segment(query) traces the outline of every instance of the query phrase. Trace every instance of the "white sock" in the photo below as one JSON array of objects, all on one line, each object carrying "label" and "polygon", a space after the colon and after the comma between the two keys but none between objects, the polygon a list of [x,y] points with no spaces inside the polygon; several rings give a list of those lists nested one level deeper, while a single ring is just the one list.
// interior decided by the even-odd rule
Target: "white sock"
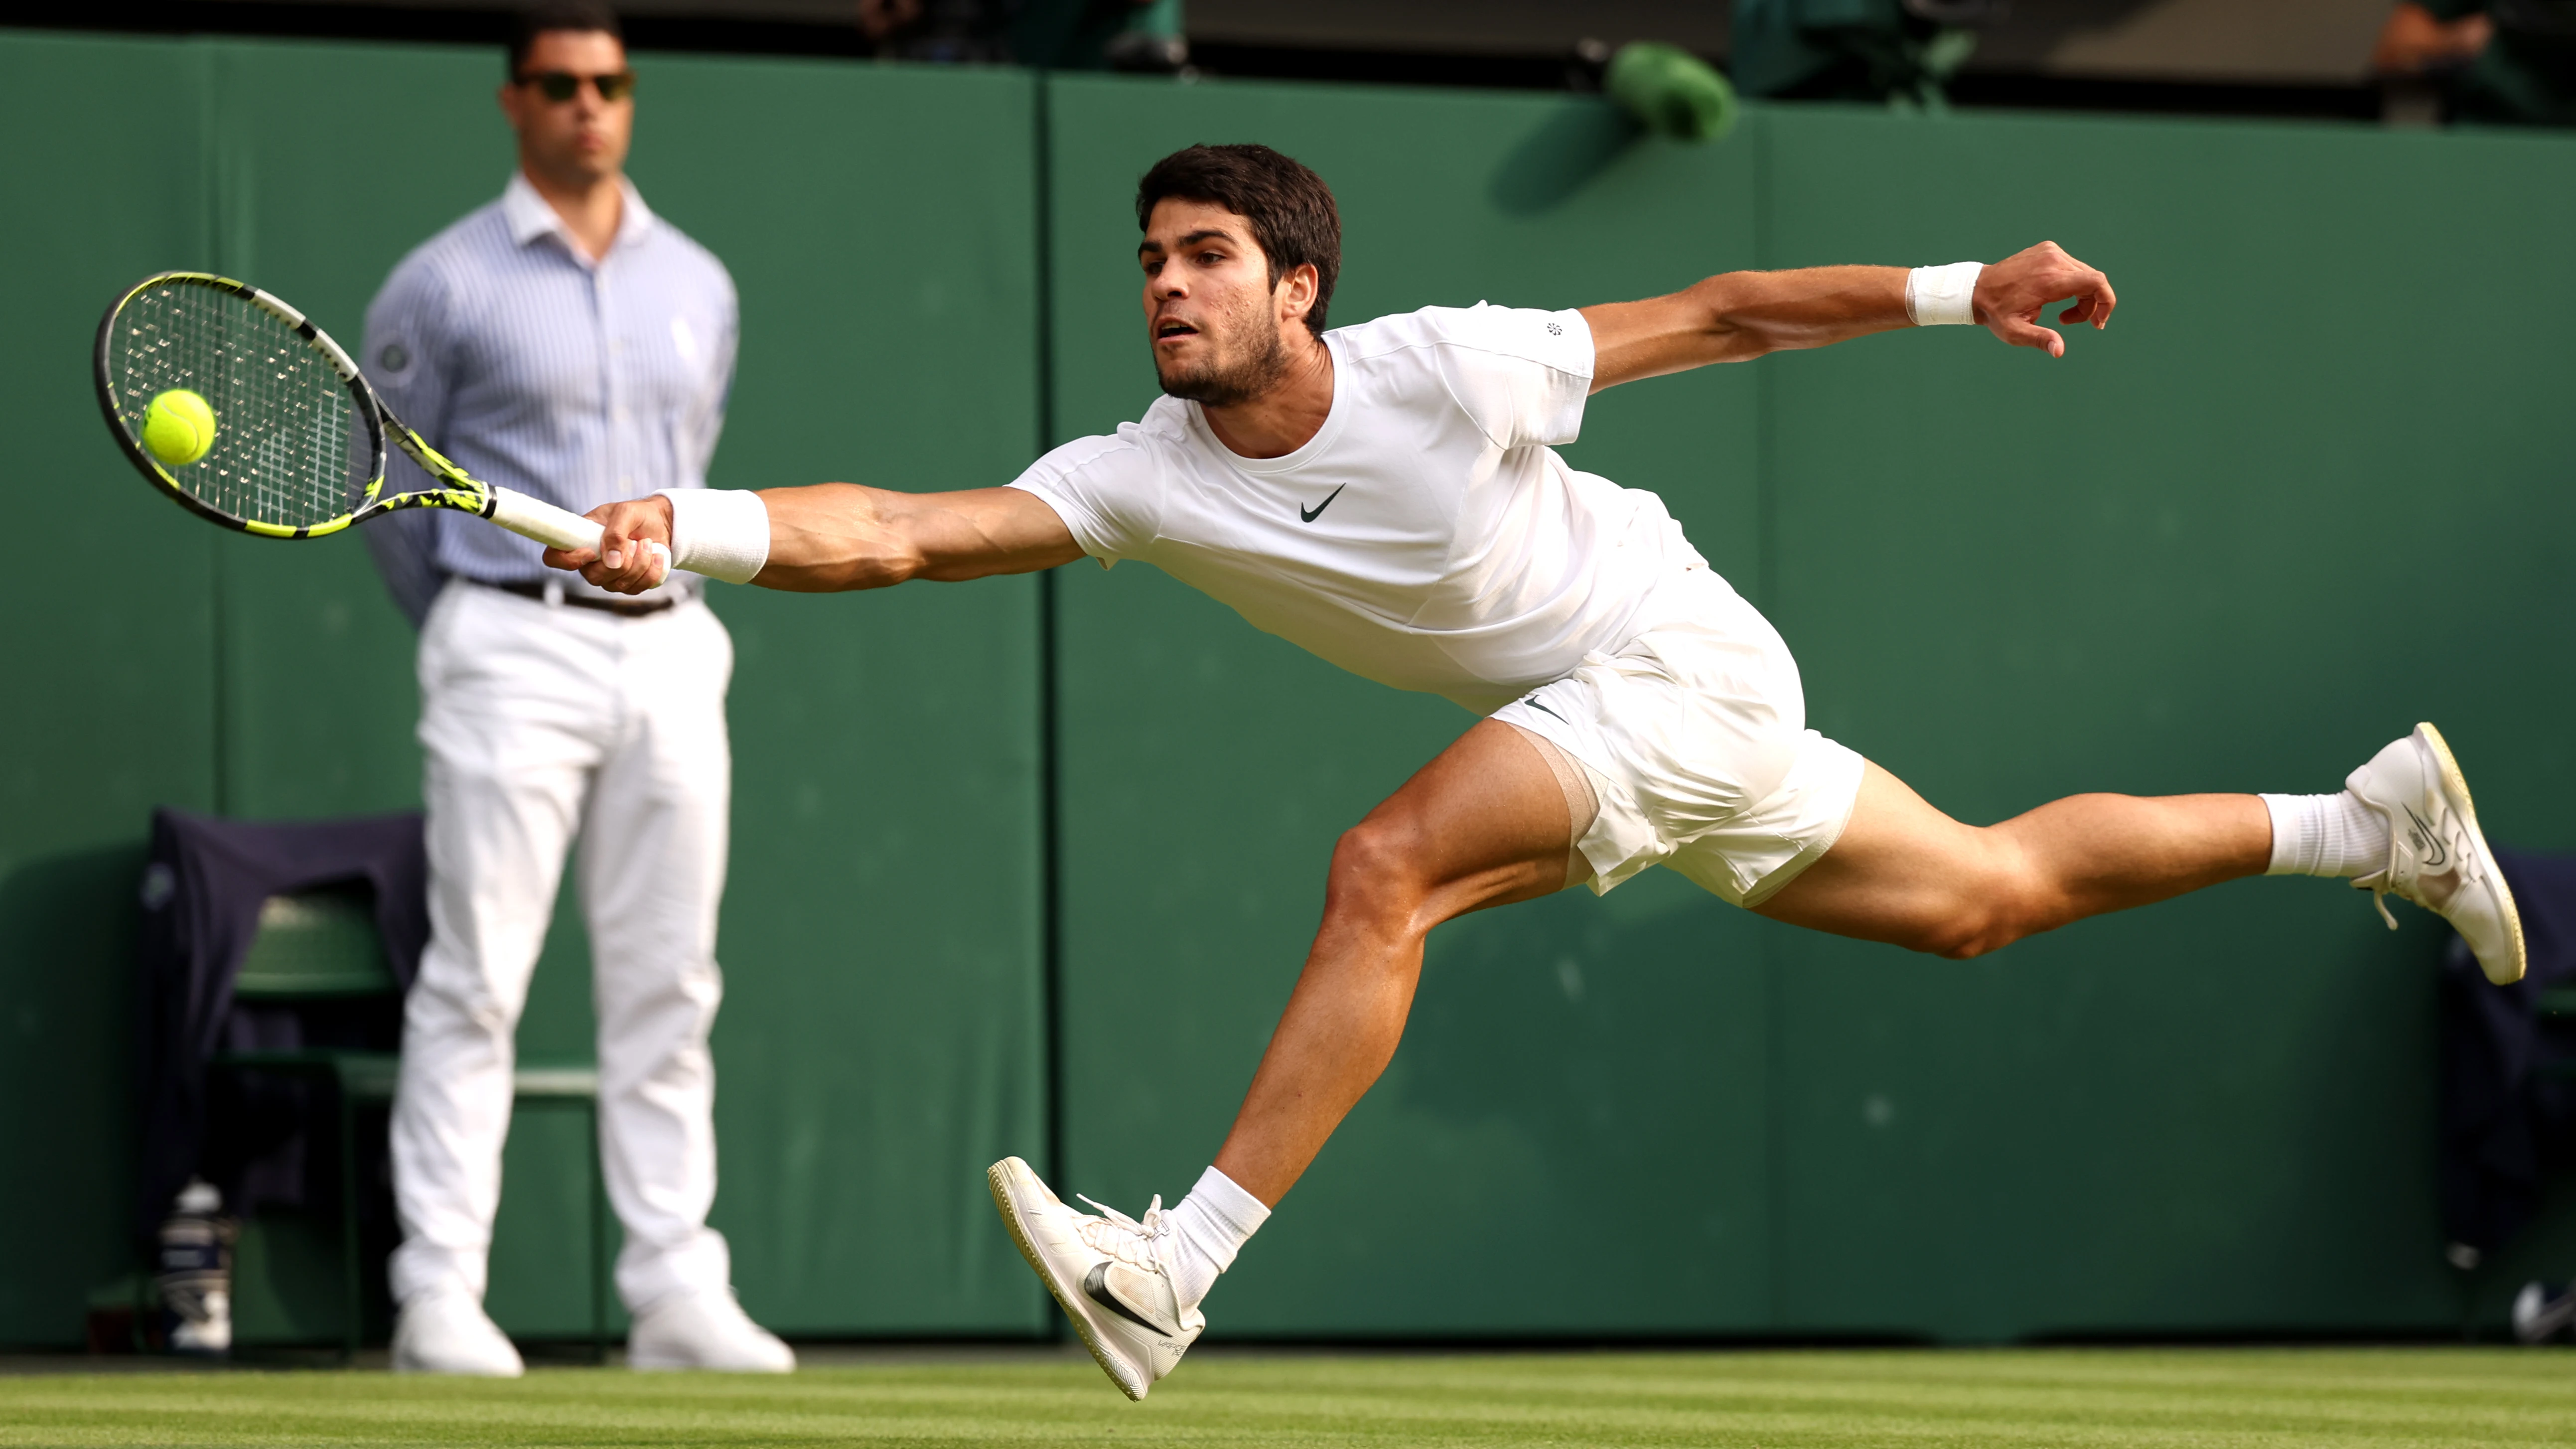
[{"label": "white sock", "polygon": [[2267,875],[2300,874],[2347,878],[2376,872],[2388,866],[2390,835],[2385,819],[2348,790],[2324,795],[2259,795],[2273,821],[2272,853]]},{"label": "white sock", "polygon": [[1209,1166],[1188,1195],[1167,1214],[1175,1229],[1171,1267],[1181,1307],[1185,1313],[1204,1299],[1222,1272],[1231,1266],[1243,1244],[1266,1222],[1271,1210],[1213,1166]]}]

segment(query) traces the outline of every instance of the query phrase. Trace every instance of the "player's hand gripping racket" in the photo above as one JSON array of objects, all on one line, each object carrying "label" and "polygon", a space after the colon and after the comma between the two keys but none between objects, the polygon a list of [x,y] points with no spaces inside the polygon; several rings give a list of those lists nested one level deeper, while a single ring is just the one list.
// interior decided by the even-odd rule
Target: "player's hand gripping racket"
[{"label": "player's hand gripping racket", "polygon": [[[221,524],[267,538],[307,538],[331,534],[402,508],[439,507],[462,510],[559,549],[595,549],[603,538],[601,525],[540,500],[471,478],[392,415],[345,352],[294,308],[248,284],[203,273],[169,272],[149,277],[120,295],[102,320],[96,342],[96,386],[105,417],[124,451],[146,478],[190,510]],[[389,495],[384,492],[387,438],[420,465],[434,487]],[[667,548],[651,542],[649,546],[669,569]]]}]

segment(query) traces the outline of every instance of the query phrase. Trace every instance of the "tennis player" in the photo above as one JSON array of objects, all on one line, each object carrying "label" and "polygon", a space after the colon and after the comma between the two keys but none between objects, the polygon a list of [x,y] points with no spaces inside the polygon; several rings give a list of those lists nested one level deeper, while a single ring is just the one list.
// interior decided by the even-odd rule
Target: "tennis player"
[{"label": "tennis player", "polygon": [[1405,1023],[1430,929],[1461,914],[1587,883],[1596,893],[1661,864],[1730,902],[1791,924],[1962,959],[2085,918],[2259,873],[2332,875],[2440,912],[2500,983],[2521,976],[2524,951],[2515,907],[2480,835],[2458,767],[2430,725],[2392,742],[2328,795],[2073,796],[1988,828],[1955,822],[1862,755],[1807,728],[1798,667],[1773,627],[1704,563],[1656,496],[1571,469],[1552,449],[1576,438],[1589,394],[1630,381],[1916,325],[1981,324],[2003,342],[2063,355],[2063,337],[2038,322],[2047,303],[2072,297],[2057,321],[2106,325],[2117,302],[2105,276],[2047,242],[1991,264],[1719,274],[1671,296],[1564,311],[1431,308],[1326,332],[1340,249],[1334,198],[1303,165],[1261,146],[1198,146],[1164,158],[1139,185],[1144,324],[1164,393],[1140,422],[1054,449],[1005,488],[921,495],[848,484],[751,492],[680,490],[599,509],[601,549],[546,557],[613,591],[647,588],[657,567],[635,541],[666,541],[683,566],[779,589],[828,591],[1031,571],[1089,557],[1149,561],[1326,660],[1394,687],[1443,694],[1482,719],[1338,841],[1327,879],[1324,919],[1295,990],[1217,1159],[1182,1202],[1139,1219],[1069,1209],[1016,1157],[991,1169],[1005,1223],[1114,1381],[1140,1399],[1204,1329],[1200,1302],[1392,1057]]}]

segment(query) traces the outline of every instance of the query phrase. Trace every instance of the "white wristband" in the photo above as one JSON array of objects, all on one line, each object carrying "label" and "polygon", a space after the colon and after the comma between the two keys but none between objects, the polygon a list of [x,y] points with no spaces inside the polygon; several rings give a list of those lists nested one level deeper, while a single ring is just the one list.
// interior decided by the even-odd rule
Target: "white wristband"
[{"label": "white wristband", "polygon": [[1940,266],[1915,267],[1908,275],[1905,300],[1909,317],[1917,326],[1972,325],[1976,322],[1972,295],[1984,264],[1972,261]]},{"label": "white wristband", "polygon": [[660,489],[656,495],[669,500],[673,515],[672,567],[733,583],[749,583],[765,565],[770,550],[770,524],[765,504],[754,490]]}]

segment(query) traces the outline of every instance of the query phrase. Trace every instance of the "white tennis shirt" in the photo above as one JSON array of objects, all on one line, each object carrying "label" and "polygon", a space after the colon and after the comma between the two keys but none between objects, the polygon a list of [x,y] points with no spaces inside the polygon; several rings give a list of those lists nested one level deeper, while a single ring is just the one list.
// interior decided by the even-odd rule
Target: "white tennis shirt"
[{"label": "white tennis shirt", "polygon": [[1480,715],[1572,672],[1588,652],[1614,652],[1651,624],[1650,596],[1686,569],[1706,566],[1656,495],[1569,468],[1551,447],[1577,438],[1595,364],[1591,335],[1581,314],[1480,306],[1395,315],[1325,334],[1334,364],[1332,408],[1317,435],[1291,454],[1266,460],[1237,456],[1213,435],[1198,404],[1160,397],[1139,422],[1053,449],[1013,483],[1051,504],[1087,554],[1107,565],[1138,558],[1227,604],[1251,623],[1353,673],[1402,689],[1440,694]]}]

